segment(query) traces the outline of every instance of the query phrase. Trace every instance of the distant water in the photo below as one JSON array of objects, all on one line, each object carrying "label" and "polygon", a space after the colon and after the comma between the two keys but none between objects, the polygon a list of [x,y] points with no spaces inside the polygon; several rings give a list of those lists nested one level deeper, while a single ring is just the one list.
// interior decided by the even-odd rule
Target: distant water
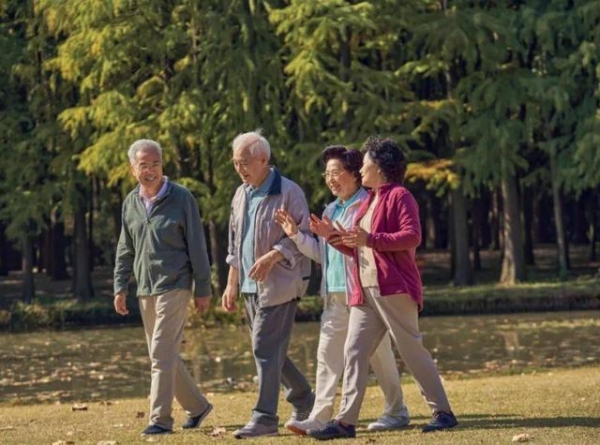
[{"label": "distant water", "polygon": [[[149,361],[142,327],[40,332],[17,334],[0,334],[0,402],[35,403],[39,402],[104,400],[114,398],[147,396],[149,389]],[[495,373],[519,373],[539,369],[600,364],[600,313],[596,311],[497,315],[428,317],[420,321],[425,343],[437,362],[440,372],[446,376]],[[192,373],[205,391],[253,390],[255,371],[247,327],[217,329],[187,329],[182,353]],[[319,327],[318,323],[299,323],[295,326],[289,355],[314,383]]]}]

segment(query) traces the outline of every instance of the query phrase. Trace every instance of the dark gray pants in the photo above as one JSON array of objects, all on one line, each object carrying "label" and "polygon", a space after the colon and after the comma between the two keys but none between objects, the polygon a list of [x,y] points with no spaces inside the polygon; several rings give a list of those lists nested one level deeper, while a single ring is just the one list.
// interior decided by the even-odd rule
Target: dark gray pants
[{"label": "dark gray pants", "polygon": [[290,339],[297,306],[297,300],[275,306],[260,308],[256,294],[244,294],[245,306],[251,334],[253,353],[255,359],[259,386],[257,403],[253,411],[252,418],[254,422],[270,426],[279,424],[277,414],[280,384],[283,384],[285,397],[288,402],[292,404],[294,411],[311,411],[313,400],[311,387],[302,374],[287,356],[287,351]]}]

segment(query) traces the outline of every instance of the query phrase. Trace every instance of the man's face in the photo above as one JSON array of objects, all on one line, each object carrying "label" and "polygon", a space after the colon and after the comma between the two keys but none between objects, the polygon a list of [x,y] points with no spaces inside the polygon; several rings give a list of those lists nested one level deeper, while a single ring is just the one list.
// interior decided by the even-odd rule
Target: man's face
[{"label": "man's face", "polygon": [[252,156],[249,150],[245,149],[241,149],[234,153],[232,161],[236,171],[244,183],[257,187],[265,180],[268,174],[268,161],[264,155]]},{"label": "man's face", "polygon": [[132,173],[141,186],[148,190],[158,191],[162,183],[163,177],[162,163],[159,155],[155,150],[149,149],[141,149],[136,154],[136,158],[131,168]]}]

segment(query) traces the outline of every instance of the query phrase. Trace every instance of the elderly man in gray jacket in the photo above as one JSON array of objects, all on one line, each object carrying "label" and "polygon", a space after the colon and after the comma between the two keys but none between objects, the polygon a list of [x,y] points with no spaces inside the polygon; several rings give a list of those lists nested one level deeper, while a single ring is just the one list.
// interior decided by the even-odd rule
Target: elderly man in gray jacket
[{"label": "elderly man in gray jacket", "polygon": [[227,286],[222,297],[222,306],[230,312],[236,309],[235,301],[241,292],[251,332],[252,346],[257,369],[259,388],[258,399],[249,422],[233,433],[236,438],[245,438],[278,435],[278,419],[277,413],[280,383],[284,384],[286,400],[293,405],[292,420],[302,420],[308,416],[314,402],[314,396],[308,382],[287,356],[287,352],[298,301],[306,290],[310,273],[310,260],[299,252],[295,244],[275,221],[276,210],[282,208],[292,215],[300,230],[308,231],[309,219],[308,206],[303,192],[298,185],[283,176],[273,167],[269,166],[270,144],[258,131],[238,135],[233,142],[233,164],[243,183],[237,190],[232,201],[229,229],[229,244],[227,261],[230,267]]}]

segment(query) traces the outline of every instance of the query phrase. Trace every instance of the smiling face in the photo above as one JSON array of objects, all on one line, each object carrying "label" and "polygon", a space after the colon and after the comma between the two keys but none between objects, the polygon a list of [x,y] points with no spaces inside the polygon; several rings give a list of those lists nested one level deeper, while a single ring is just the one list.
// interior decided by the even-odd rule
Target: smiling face
[{"label": "smiling face", "polygon": [[333,158],[327,161],[325,171],[323,174],[326,183],[333,195],[345,201],[352,197],[358,189],[360,185],[358,179],[349,171],[344,168],[344,165],[341,160]]},{"label": "smiling face", "polygon": [[253,157],[249,149],[241,149],[234,152],[232,162],[237,173],[244,183],[257,187],[266,179],[269,173],[269,166],[267,156],[259,154]]},{"label": "smiling face", "polygon": [[161,157],[156,150],[149,148],[143,148],[135,153],[135,160],[132,165],[131,168],[132,175],[136,178],[146,195],[153,196],[157,194],[163,182],[163,173]]},{"label": "smiling face", "polygon": [[362,183],[365,187],[374,188],[378,188],[382,184],[386,182],[384,177],[381,172],[377,164],[371,158],[368,153],[365,153],[363,160],[363,165],[360,171],[362,179]]}]

